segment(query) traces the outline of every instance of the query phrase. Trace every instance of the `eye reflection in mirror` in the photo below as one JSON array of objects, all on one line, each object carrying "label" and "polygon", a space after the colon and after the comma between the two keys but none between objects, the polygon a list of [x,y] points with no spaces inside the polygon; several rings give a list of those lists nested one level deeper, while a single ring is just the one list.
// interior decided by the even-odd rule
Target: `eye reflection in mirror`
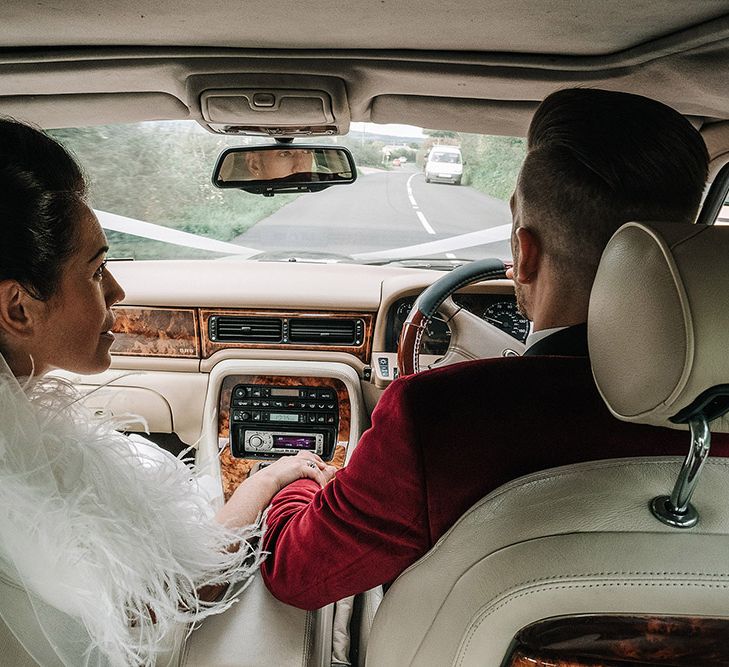
[{"label": "eye reflection in mirror", "polygon": [[213,181],[216,186],[222,188],[239,188],[251,192],[262,194],[272,194],[276,191],[317,191],[333,185],[352,183],[356,178],[356,169],[351,155],[348,150],[342,147],[320,146],[294,146],[277,144],[272,146],[238,147],[225,150],[219,157],[213,176]]},{"label": "eye reflection in mirror", "polygon": [[283,148],[273,151],[260,151],[243,154],[245,165],[252,180],[268,180],[282,178],[295,174],[311,172],[316,172],[317,168],[312,151],[308,149],[300,149]]}]

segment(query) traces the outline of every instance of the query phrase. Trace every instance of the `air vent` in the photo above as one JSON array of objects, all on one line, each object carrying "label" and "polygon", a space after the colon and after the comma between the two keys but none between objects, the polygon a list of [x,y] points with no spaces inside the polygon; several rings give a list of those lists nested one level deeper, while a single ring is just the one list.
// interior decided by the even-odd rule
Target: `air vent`
[{"label": "air vent", "polygon": [[282,319],[276,318],[219,316],[209,318],[209,333],[211,341],[282,343]]},{"label": "air vent", "polygon": [[364,332],[364,324],[362,320],[356,319],[340,319],[292,318],[289,322],[289,339],[291,343],[309,343],[321,345],[361,345]]}]

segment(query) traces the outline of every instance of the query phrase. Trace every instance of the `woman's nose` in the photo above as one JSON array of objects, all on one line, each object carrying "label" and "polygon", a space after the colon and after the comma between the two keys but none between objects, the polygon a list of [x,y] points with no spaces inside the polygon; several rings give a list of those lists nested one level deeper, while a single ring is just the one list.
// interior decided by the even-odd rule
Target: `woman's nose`
[{"label": "woman's nose", "polygon": [[107,270],[105,277],[105,283],[106,301],[109,306],[111,306],[121,301],[125,298],[125,293],[123,289],[116,280],[111,272]]}]

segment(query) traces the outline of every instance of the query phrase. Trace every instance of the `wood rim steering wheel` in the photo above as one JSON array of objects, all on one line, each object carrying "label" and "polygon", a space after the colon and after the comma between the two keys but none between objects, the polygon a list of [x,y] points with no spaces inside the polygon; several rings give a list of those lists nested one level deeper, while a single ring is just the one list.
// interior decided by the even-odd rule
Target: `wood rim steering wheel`
[{"label": "wood rim steering wheel", "polygon": [[[459,267],[431,285],[417,298],[401,330],[398,347],[398,367],[400,376],[409,375],[420,371],[419,359],[423,335],[430,322],[439,310],[444,311],[448,321],[452,320],[461,310],[453,301],[451,297],[456,291],[472,283],[486,280],[505,279],[506,266],[500,259],[485,259],[472,262]],[[507,334],[474,316],[469,314],[471,318],[478,319],[478,326],[487,329],[490,334],[495,334],[499,342],[507,347],[509,342],[519,343]]]}]

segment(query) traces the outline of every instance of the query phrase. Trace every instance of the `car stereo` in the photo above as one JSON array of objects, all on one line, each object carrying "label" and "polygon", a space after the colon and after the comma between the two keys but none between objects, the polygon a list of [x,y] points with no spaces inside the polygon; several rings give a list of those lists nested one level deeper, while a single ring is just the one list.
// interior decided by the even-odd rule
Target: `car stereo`
[{"label": "car stereo", "polygon": [[253,459],[271,459],[304,451],[311,451],[326,460],[331,459],[337,438],[339,422],[339,407],[337,393],[333,388],[317,386],[299,386],[295,387],[252,384],[239,384],[234,387],[231,394],[230,420],[231,451],[234,457]]}]

